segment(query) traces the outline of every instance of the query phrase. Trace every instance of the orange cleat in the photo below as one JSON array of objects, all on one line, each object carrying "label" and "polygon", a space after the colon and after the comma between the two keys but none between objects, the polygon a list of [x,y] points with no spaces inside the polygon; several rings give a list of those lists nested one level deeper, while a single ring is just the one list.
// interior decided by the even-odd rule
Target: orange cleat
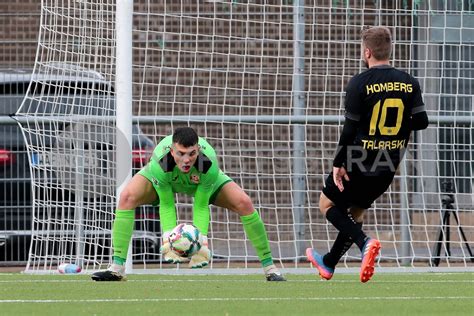
[{"label": "orange cleat", "polygon": [[364,283],[370,280],[374,274],[375,266],[375,260],[379,253],[381,248],[381,245],[379,240],[371,238],[372,239],[367,240],[363,248],[362,255],[362,262],[360,272],[360,281]]},{"label": "orange cleat", "polygon": [[319,273],[320,277],[324,279],[329,280],[331,279],[334,273],[334,268],[327,267],[323,262],[323,258],[319,253],[314,250],[310,248],[306,248],[306,255],[308,260],[312,263],[314,267],[316,267]]}]

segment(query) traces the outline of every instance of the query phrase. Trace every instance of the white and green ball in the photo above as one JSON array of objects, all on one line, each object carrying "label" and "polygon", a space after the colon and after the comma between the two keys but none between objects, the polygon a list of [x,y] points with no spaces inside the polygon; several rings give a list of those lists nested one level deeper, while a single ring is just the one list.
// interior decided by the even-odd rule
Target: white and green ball
[{"label": "white and green ball", "polygon": [[180,256],[185,257],[190,257],[199,251],[201,247],[202,237],[197,227],[191,224],[180,224],[174,228],[168,238],[170,245],[171,250]]}]

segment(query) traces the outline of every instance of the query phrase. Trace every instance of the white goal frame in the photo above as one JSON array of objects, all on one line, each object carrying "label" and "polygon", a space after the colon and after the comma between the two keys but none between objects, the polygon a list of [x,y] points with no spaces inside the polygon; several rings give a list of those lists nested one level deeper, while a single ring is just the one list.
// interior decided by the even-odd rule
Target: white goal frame
[{"label": "white goal frame", "polygon": [[[26,273],[52,273],[61,262],[79,262],[86,273],[105,268],[110,261],[111,222],[119,194],[132,174],[134,125],[156,142],[177,126],[192,125],[217,148],[223,170],[236,180],[252,198],[267,228],[276,263],[289,273],[315,273],[303,257],[306,246],[328,251],[336,232],[318,213],[318,198],[324,178],[328,171],[343,120],[344,85],[351,76],[363,70],[356,52],[360,44],[356,32],[364,21],[369,25],[388,25],[394,32],[393,65],[412,73],[420,80],[430,119],[429,130],[415,133],[406,158],[402,163],[393,185],[367,212],[367,232],[381,239],[383,249],[377,265],[381,271],[473,271],[472,256],[465,245],[472,243],[474,234],[472,176],[472,95],[470,109],[468,84],[474,82],[466,65],[473,65],[474,24],[465,5],[426,1],[364,1],[357,6],[345,1],[330,1],[309,5],[302,1],[279,1],[276,5],[229,1],[209,1],[181,7],[167,2],[157,5],[131,0],[74,1],[63,6],[51,0],[42,0],[42,21],[33,81],[17,117],[32,155],[70,157],[56,160],[57,165],[46,159],[40,164],[31,163],[34,190],[75,192],[72,204],[48,200],[48,194],[35,196],[33,238]],[[127,264],[128,273],[252,273],[259,271],[257,258],[236,215],[211,206],[210,242],[216,256],[208,269],[196,272],[163,263],[157,252],[132,253],[133,245],[159,244],[159,233],[136,229]],[[45,73],[49,76],[66,75],[82,83],[87,73],[93,83],[101,83],[66,100],[59,95],[48,96],[44,90],[33,90],[34,85],[66,87],[69,79],[52,83],[41,76]],[[85,107],[79,100],[99,97],[116,106],[99,115],[55,112],[46,114],[32,104],[44,101],[54,109],[70,106],[77,109]],[[338,271],[353,272],[359,263],[359,250],[351,249],[341,261]],[[102,170],[89,173],[87,156],[115,167],[105,177]],[[177,201],[179,221],[190,221],[190,199],[180,197]],[[75,184],[62,188],[45,180],[45,174],[71,180]],[[114,153],[101,156],[89,148],[106,146],[113,148]],[[64,133],[63,124],[82,126]],[[449,190],[443,187],[444,178],[454,182]],[[58,136],[63,140],[50,145],[46,140]],[[114,81],[113,93],[103,86]],[[466,152],[461,155],[451,153],[451,148]],[[82,41],[83,47],[74,47],[74,40]],[[75,167],[66,166],[65,160],[75,162]],[[136,214],[151,215],[140,209]],[[442,56],[453,59],[443,63]]]}]

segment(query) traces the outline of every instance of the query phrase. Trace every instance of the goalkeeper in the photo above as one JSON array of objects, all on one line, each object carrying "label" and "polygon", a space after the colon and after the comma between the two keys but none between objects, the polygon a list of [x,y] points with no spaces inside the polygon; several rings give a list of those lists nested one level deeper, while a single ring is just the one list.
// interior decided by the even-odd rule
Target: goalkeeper
[{"label": "goalkeeper", "polygon": [[[92,274],[92,279],[96,281],[120,281],[125,280],[125,263],[134,225],[135,208],[141,205],[148,204],[159,205],[159,213],[163,234],[161,252],[165,261],[175,263],[189,262],[189,268],[200,268],[208,265],[211,258],[211,252],[208,247],[207,236],[210,219],[209,203],[221,207],[226,208],[239,214],[246,234],[254,247],[259,258],[268,281],[286,281],[274,264],[265,227],[249,196],[229,177],[219,169],[215,150],[205,139],[199,137],[191,127],[183,127],[175,130],[174,134],[166,137],[158,144],[149,163],[133,177],[121,194],[112,229],[113,262],[107,270]],[[204,242],[200,250],[189,259],[182,257],[171,251],[167,238],[172,230],[177,224],[174,193],[182,193],[194,197],[193,206],[193,223],[200,231],[204,237]]]}]

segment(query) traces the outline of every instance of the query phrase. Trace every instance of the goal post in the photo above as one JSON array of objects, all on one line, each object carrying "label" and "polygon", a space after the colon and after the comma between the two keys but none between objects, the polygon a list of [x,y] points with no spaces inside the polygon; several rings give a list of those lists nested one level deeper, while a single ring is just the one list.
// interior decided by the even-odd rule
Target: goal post
[{"label": "goal post", "polygon": [[[217,151],[221,169],[248,193],[266,226],[275,262],[286,270],[314,272],[304,257],[305,247],[313,247],[322,252],[329,250],[337,232],[318,211],[319,196],[333,159],[343,121],[344,87],[353,75],[364,70],[360,60],[360,29],[367,25],[386,25],[392,30],[394,45],[391,64],[412,74],[420,81],[430,120],[429,129],[413,134],[406,156],[390,188],[366,213],[364,231],[382,241],[382,250],[376,266],[387,271],[425,271],[439,267],[449,271],[472,269],[472,243],[474,239],[473,200],[473,125],[474,49],[472,5],[469,1],[340,1],[281,1],[263,4],[246,1],[152,2],[137,0],[72,1],[67,3],[43,0],[41,26],[34,76],[24,102],[17,115],[30,150],[32,172],[35,197],[32,244],[26,273],[55,271],[56,265],[63,262],[80,262],[86,272],[105,268],[111,259],[111,226],[119,192],[127,179],[146,163],[151,147],[179,126],[192,125]],[[227,271],[253,272],[258,266],[258,259],[244,232],[238,214],[211,205],[210,243],[214,256],[207,273]],[[137,273],[188,273],[187,268],[163,263],[159,251],[161,233],[157,207],[145,206],[137,210],[128,270]],[[177,195],[178,222],[192,221],[191,198]],[[338,270],[351,269],[360,263],[360,253],[354,246],[342,259]]]},{"label": "goal post", "polygon": [[[116,151],[117,163],[117,204],[119,201],[120,194],[132,177],[132,119],[133,113],[132,106],[133,102],[132,89],[133,58],[132,54],[133,50],[133,33],[132,29],[133,23],[133,0],[118,0],[116,8],[116,38],[117,42],[116,49],[116,76],[115,80],[117,116],[116,125],[117,129],[116,140],[117,147]],[[131,240],[126,263],[126,272],[129,273],[133,271],[133,266],[132,261],[133,244]]]}]

